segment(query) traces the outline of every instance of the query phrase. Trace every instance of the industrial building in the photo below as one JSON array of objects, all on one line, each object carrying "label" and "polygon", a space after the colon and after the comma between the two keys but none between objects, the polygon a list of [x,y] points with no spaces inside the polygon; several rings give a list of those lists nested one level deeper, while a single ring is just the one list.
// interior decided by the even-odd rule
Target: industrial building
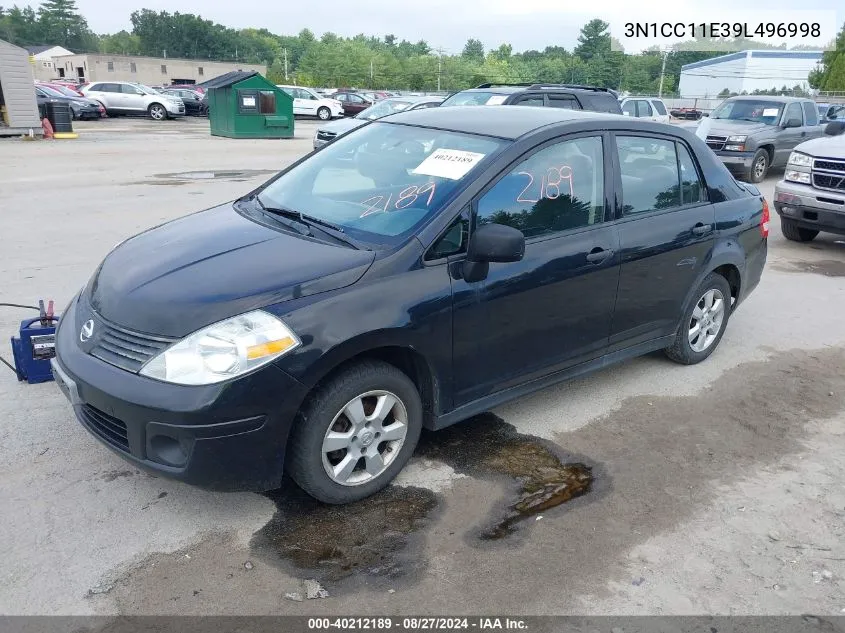
[{"label": "industrial building", "polygon": [[33,64],[33,72],[35,79],[44,81],[52,79],[56,77],[55,65],[53,59],[55,57],[68,55],[72,55],[73,52],[61,46],[48,45],[44,46],[28,46],[26,49],[30,56],[30,60]]},{"label": "industrial building", "polygon": [[42,129],[37,104],[31,64],[28,52],[24,49],[4,41],[0,39],[0,136],[41,135]]},{"label": "industrial building", "polygon": [[266,75],[266,65],[235,62],[220,62],[201,60],[114,55],[108,54],[73,54],[54,57],[53,75],[47,79],[59,79],[85,81],[89,82],[114,80],[135,82],[147,85],[190,84],[201,83],[207,80],[234,70],[254,71]]},{"label": "industrial building", "polygon": [[809,90],[808,79],[809,73],[821,62],[822,51],[747,50],[688,64],[682,66],[679,84],[680,97],[712,98],[727,90],[732,93],[751,93],[756,90],[781,89],[784,85],[791,89],[797,85]]}]

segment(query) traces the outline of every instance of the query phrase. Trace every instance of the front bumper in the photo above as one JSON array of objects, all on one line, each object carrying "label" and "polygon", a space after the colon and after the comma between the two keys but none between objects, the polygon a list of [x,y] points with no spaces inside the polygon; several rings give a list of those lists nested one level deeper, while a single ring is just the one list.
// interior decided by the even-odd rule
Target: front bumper
[{"label": "front bumper", "polygon": [[56,335],[56,357],[51,362],[56,383],[70,401],[77,419],[91,434],[123,458],[148,471],[209,489],[262,491],[278,488],[282,481],[284,453],[289,430],[307,391],[300,383],[272,364],[240,378],[220,384],[194,387],[175,385],[149,379],[111,365],[83,352],[77,342],[80,325],[77,321],[75,299],[64,314]]},{"label": "front bumper", "polygon": [[734,173],[744,174],[751,168],[754,156],[754,152],[738,152],[716,151],[715,153],[730,171]]},{"label": "front bumper", "polygon": [[169,114],[173,116],[185,116],[185,107],[183,101],[177,104],[172,102],[168,102],[164,105]]},{"label": "front bumper", "polygon": [[776,185],[774,204],[776,212],[782,217],[790,219],[801,227],[816,230],[840,234],[845,234],[845,191],[841,192],[823,190],[807,185],[780,180]]}]

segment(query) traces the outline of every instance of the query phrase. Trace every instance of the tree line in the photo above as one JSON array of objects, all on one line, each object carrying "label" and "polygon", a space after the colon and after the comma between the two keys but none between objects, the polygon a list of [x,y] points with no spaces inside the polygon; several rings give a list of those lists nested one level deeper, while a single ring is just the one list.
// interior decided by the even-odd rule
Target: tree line
[{"label": "tree line", "polygon": [[[676,92],[681,66],[735,50],[737,41],[705,38],[708,51],[702,52],[702,38],[680,44],[664,59],[664,53],[655,47],[638,54],[627,54],[612,40],[608,23],[596,18],[585,24],[572,51],[558,45],[515,53],[507,42],[489,50],[481,40],[470,37],[460,53],[448,54],[435,50],[425,39],[413,42],[389,34],[382,36],[361,34],[347,38],[327,31],[319,37],[306,28],[295,35],[278,35],[264,28],[233,29],[193,14],[141,9],[130,14],[131,30],[108,34],[94,34],[72,0],[46,0],[38,7],[0,7],[0,38],[19,45],[60,45],[72,51],[229,61],[267,64],[269,80],[317,86],[346,86],[375,89],[457,90],[483,83],[558,82],[590,84],[638,94],[656,94],[662,85],[664,95]],[[845,90],[845,26],[838,36],[835,50],[825,54],[824,68],[810,77],[811,86],[827,90]],[[748,42],[747,48],[765,48],[764,43]]]}]

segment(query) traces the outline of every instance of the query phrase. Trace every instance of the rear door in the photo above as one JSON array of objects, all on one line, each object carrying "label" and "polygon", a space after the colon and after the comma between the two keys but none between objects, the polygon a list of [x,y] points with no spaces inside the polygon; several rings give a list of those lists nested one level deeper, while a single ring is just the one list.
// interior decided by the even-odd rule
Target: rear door
[{"label": "rear door", "polygon": [[708,202],[698,167],[685,143],[671,136],[619,131],[614,136],[618,185],[621,189],[622,207],[618,222],[621,253],[621,274],[609,345],[610,352],[672,334],[679,322],[687,295],[709,257],[714,238],[715,220],[714,207]]},{"label": "rear door", "polygon": [[454,406],[459,406],[495,392],[603,355],[606,350],[619,277],[618,238],[614,224],[606,221],[610,212],[611,171],[606,160],[609,135],[596,133],[560,138],[537,147],[516,161],[475,200],[472,206],[472,230],[483,224],[494,223],[517,227],[526,237],[525,257],[517,263],[490,263],[487,277],[478,281],[465,281],[463,274],[464,257],[451,257],[449,266],[453,292],[453,336]]}]

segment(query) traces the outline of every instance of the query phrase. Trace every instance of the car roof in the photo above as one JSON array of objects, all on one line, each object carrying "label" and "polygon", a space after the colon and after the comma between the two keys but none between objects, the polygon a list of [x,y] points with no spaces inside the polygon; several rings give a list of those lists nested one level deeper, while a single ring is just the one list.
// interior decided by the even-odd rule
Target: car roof
[{"label": "car roof", "polygon": [[764,100],[784,103],[797,102],[801,102],[810,100],[809,98],[788,96],[753,95],[738,95],[733,97],[729,97],[726,101],[748,100]]},{"label": "car roof", "polygon": [[551,108],[508,106],[454,106],[402,111],[380,119],[384,122],[437,128],[457,132],[490,136],[512,140],[516,139],[539,128],[552,124],[581,121],[588,119],[598,122],[624,120],[628,123],[636,124],[630,117],[614,114],[586,111]]}]

